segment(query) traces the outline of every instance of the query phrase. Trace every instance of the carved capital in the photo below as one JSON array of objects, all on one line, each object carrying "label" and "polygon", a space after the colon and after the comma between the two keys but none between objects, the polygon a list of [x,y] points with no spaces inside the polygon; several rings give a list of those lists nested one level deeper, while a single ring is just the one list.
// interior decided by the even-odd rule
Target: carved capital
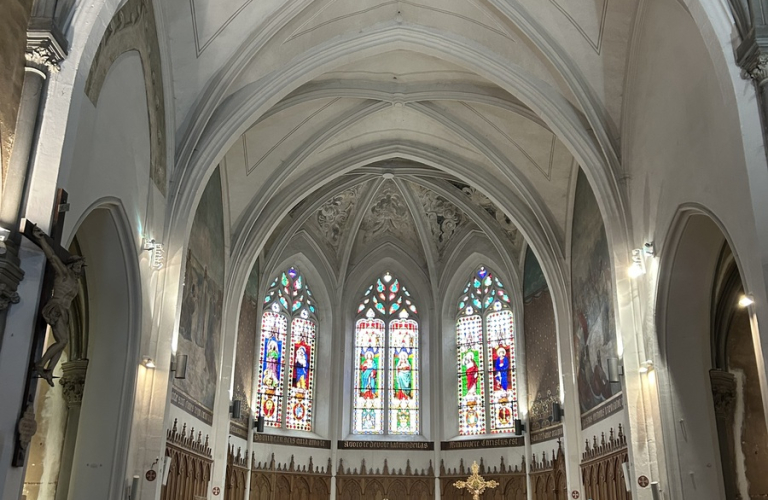
[{"label": "carved capital", "polygon": [[711,370],[710,375],[715,411],[718,418],[723,418],[729,421],[732,417],[736,399],[736,383],[735,376],[731,373],[720,370]]},{"label": "carved capital", "polygon": [[52,72],[58,72],[60,68],[60,63],[64,60],[66,53],[62,46],[51,32],[43,30],[29,30],[27,34],[27,47],[25,55],[27,66],[35,69],[45,74]]},{"label": "carved capital", "polygon": [[77,360],[62,364],[63,375],[60,381],[63,396],[69,408],[82,405],[82,400],[87,370],[88,360]]}]

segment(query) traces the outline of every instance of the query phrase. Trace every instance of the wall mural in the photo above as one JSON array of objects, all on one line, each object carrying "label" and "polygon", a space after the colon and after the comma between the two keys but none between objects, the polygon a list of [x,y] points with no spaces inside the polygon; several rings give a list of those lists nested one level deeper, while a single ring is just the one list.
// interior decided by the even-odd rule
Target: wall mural
[{"label": "wall mural", "polygon": [[220,348],[224,271],[224,230],[221,180],[218,167],[211,177],[198,206],[190,234],[180,321],[177,353],[188,356],[186,379],[175,379],[172,394],[172,404],[206,423],[211,424],[218,376],[217,358]]},{"label": "wall mural", "polygon": [[597,411],[593,410],[620,393],[620,386],[609,383],[607,375],[607,358],[617,357],[617,346],[610,257],[604,224],[595,198],[584,173],[580,169],[577,182],[574,205],[571,254],[572,276],[573,335],[579,399],[582,416],[582,427],[585,428],[621,409],[621,398]]},{"label": "wall mural", "polygon": [[234,375],[233,400],[242,401],[244,410],[240,420],[233,420],[230,432],[247,440],[247,422],[249,412],[244,409],[251,408],[251,400],[253,385],[253,375],[255,344],[258,331],[258,278],[259,274],[258,261],[253,266],[246,287],[241,304],[238,327],[237,345]]},{"label": "wall mural", "polygon": [[523,290],[524,302],[524,332],[525,336],[529,418],[532,442],[539,442],[559,437],[562,432],[539,432],[552,426],[552,403],[560,400],[559,372],[556,328],[553,304],[548,286],[539,263],[529,247],[525,257]]}]

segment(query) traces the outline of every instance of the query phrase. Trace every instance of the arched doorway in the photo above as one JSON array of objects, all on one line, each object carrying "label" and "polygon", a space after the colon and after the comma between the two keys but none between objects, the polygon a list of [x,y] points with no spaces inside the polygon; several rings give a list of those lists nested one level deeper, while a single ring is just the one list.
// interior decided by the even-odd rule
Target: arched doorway
[{"label": "arched doorway", "polygon": [[712,217],[699,211],[690,210],[680,214],[662,259],[658,314],[660,356],[659,365],[648,377],[658,376],[662,420],[667,441],[667,461],[670,477],[670,495],[675,498],[724,499],[752,498],[762,487],[759,475],[766,465],[755,453],[762,449],[765,457],[765,425],[748,308],[738,306],[744,292],[737,259],[724,233]]},{"label": "arched doorway", "polygon": [[[140,302],[137,298],[137,261],[126,219],[119,205],[107,203],[91,211],[80,223],[69,250],[84,256],[87,266],[78,296],[72,305],[70,323],[70,341],[57,373],[63,375],[53,388],[44,388],[37,403],[44,421],[44,429],[54,429],[35,439],[53,438],[46,445],[45,455],[58,457],[58,463],[45,462],[35,463],[32,456],[28,464],[27,481],[31,482],[35,474],[34,467],[47,467],[51,487],[31,490],[24,488],[37,500],[89,500],[118,499],[123,497],[128,456],[128,445],[139,355]],[[60,447],[60,454],[52,449]]]}]

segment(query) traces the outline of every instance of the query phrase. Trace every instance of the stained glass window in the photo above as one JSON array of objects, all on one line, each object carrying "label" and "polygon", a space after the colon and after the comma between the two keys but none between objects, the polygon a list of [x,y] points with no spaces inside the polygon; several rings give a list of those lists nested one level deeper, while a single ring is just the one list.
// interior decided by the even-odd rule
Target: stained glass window
[{"label": "stained glass window", "polygon": [[[316,307],[312,293],[302,275],[293,266],[274,279],[265,295],[261,327],[261,342],[258,366],[259,372],[257,382],[258,405],[256,415],[263,415],[267,426],[281,427],[285,410],[285,426],[289,429],[311,431],[312,423],[315,347],[317,326]],[[286,358],[287,346],[290,346],[289,354]]]},{"label": "stained glass window", "polygon": [[391,273],[386,273],[372,285],[368,287],[357,309],[358,318],[355,325],[355,355],[353,433],[358,434],[376,434],[413,435],[419,433],[419,360],[418,351],[419,329],[417,317],[418,311],[409,292]]},{"label": "stained glass window", "polygon": [[[458,301],[457,336],[458,391],[459,435],[472,435],[488,433],[511,432],[514,428],[514,420],[518,418],[516,375],[515,366],[515,345],[514,324],[509,295],[500,280],[485,267],[481,266],[471,276]],[[490,416],[490,427],[486,425],[486,413]],[[484,396],[486,389],[489,396],[488,401]]]}]

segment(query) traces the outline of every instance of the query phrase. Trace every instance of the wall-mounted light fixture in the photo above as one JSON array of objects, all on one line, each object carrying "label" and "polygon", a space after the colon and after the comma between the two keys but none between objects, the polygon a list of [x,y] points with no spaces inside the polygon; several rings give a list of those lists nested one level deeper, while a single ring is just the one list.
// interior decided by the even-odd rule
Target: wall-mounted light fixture
[{"label": "wall-mounted light fixture", "polygon": [[517,436],[522,435],[525,430],[525,424],[519,419],[515,419],[514,422],[514,432]]},{"label": "wall-mounted light fixture", "polygon": [[230,405],[229,412],[232,418],[236,420],[240,419],[242,415],[242,401],[238,400],[234,400]]},{"label": "wall-mounted light fixture", "polygon": [[147,368],[150,369],[154,369],[157,367],[156,366],[152,358],[148,356],[143,356],[142,359],[141,364]]},{"label": "wall-mounted light fixture", "polygon": [[2,227],[0,227],[0,243],[3,242],[7,241],[10,236],[11,231],[9,229]]},{"label": "wall-mounted light fixture", "polygon": [[738,305],[743,308],[749,307],[750,306],[754,304],[754,300],[752,296],[748,294],[744,294],[739,298]]},{"label": "wall-mounted light fixture", "polygon": [[265,419],[263,415],[260,416],[255,419],[255,428],[258,433],[263,433],[265,429]]},{"label": "wall-mounted light fixture", "polygon": [[624,374],[624,370],[622,365],[620,365],[618,358],[607,358],[608,378],[609,382],[614,383],[620,383],[620,377]]},{"label": "wall-mounted light fixture", "polygon": [[644,254],[642,249],[633,249],[632,251],[632,255],[631,259],[633,261],[628,269],[628,274],[631,279],[635,279],[646,273],[644,258]]},{"label": "wall-mounted light fixture", "polygon": [[647,257],[651,257],[655,256],[656,250],[655,252],[655,247],[654,242],[646,242],[643,247],[643,254]]},{"label": "wall-mounted light fixture", "polygon": [[652,360],[647,360],[640,364],[639,373],[644,374],[648,373],[654,369],[654,365]]},{"label": "wall-mounted light fixture", "polygon": [[164,248],[163,244],[156,242],[154,238],[150,239],[144,237],[142,246],[143,250],[150,252],[150,267],[155,270],[161,270],[164,266]]},{"label": "wall-mounted light fixture", "polygon": [[563,410],[561,403],[556,401],[552,403],[552,423],[561,423],[563,418],[565,414],[564,408]]},{"label": "wall-mounted light fixture", "polygon": [[174,372],[174,379],[186,379],[186,372],[188,357],[188,355],[173,354],[171,360],[170,371]]}]

